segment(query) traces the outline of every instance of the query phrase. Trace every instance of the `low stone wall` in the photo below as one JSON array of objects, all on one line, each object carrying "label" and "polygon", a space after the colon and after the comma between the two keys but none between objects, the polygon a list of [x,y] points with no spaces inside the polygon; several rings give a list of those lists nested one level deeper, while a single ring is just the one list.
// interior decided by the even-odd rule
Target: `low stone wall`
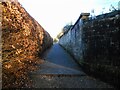
[{"label": "low stone wall", "polygon": [[5,0],[7,2],[0,2],[0,6],[2,9],[2,15],[0,18],[2,18],[2,20],[0,23],[1,25],[2,23],[2,74],[2,84],[3,88],[6,87],[24,87],[28,86],[29,87],[28,77],[26,77],[28,71],[32,71],[31,70],[36,67],[31,67],[36,64],[39,57],[37,55],[42,53],[48,48],[52,45],[53,41],[51,37],[50,36],[36,20],[30,16],[27,12],[20,4],[17,0]]},{"label": "low stone wall", "polygon": [[60,38],[59,43],[62,46],[69,52],[84,69],[86,71],[102,78],[103,78],[103,80],[107,81],[116,85],[118,85],[120,81],[120,42],[120,24],[119,26],[120,18],[120,11],[117,11],[103,15],[97,16],[98,17],[94,20],[83,20],[79,18],[71,30],[69,30],[67,34],[65,34]]}]

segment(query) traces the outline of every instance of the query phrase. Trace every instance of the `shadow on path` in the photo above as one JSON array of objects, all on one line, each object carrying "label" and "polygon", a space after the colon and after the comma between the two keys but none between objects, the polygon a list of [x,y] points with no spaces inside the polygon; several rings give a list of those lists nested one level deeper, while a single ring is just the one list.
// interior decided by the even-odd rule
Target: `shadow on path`
[{"label": "shadow on path", "polygon": [[43,54],[43,59],[46,59],[44,60],[55,64],[56,64],[66,67],[73,68],[74,69],[81,70],[81,68],[79,66],[71,56],[58,44],[54,44],[52,47]]},{"label": "shadow on path", "polygon": [[79,66],[69,54],[58,44],[54,44],[51,48],[44,53],[43,58],[44,58],[43,63],[38,65],[39,69],[36,71],[30,73],[30,76],[32,80],[34,85],[32,86],[35,88],[112,88],[112,86],[108,85],[108,84],[96,79],[92,77],[87,76],[81,69]]}]

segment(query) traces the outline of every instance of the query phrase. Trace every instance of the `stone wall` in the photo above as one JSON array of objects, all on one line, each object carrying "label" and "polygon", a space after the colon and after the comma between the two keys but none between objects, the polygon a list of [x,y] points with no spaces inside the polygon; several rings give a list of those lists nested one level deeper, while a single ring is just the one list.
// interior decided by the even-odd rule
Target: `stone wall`
[{"label": "stone wall", "polygon": [[29,88],[29,84],[28,77],[26,77],[28,71],[31,71],[34,67],[35,69],[34,65],[41,59],[38,60],[38,54],[40,54],[42,53],[48,48],[52,45],[53,41],[49,34],[45,31],[41,25],[33,18],[27,12],[20,4],[17,0],[8,0],[5,2],[0,2],[0,6],[2,9],[2,14],[0,18],[2,18],[2,20],[0,23],[1,25],[2,23],[2,74],[2,83],[3,88],[6,87],[26,87],[28,86]]},{"label": "stone wall", "polygon": [[85,71],[90,73],[96,76],[103,78],[103,80],[107,81],[116,85],[118,85],[118,82],[120,82],[120,38],[120,24],[119,26],[120,20],[120,11],[114,11],[116,12],[109,13],[102,15],[97,16],[96,19],[92,20],[84,20],[80,18],[77,21],[73,27],[73,28],[68,31],[69,32],[65,34],[60,38],[59,43],[62,46],[70,53],[83,68]]}]

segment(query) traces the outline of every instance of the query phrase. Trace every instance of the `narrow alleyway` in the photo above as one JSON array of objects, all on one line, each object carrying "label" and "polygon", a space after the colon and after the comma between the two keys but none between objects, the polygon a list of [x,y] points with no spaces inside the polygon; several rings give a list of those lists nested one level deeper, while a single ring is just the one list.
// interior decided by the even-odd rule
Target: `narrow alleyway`
[{"label": "narrow alleyway", "polygon": [[99,80],[94,79],[96,78],[90,77],[82,71],[82,70],[79,66],[69,54],[58,44],[54,44],[49,50],[45,52],[43,59],[44,59],[44,63],[39,65],[40,69],[34,72],[32,72],[30,76],[33,81],[34,87],[35,88],[111,88],[113,87]]}]

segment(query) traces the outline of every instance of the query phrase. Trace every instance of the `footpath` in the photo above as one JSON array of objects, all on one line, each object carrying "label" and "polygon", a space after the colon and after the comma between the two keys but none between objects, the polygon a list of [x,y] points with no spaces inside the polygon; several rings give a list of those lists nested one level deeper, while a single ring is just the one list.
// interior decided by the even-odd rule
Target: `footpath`
[{"label": "footpath", "polygon": [[58,44],[54,44],[51,48],[44,53],[43,59],[43,63],[37,66],[40,68],[38,70],[31,73],[30,76],[33,82],[33,88],[113,88],[113,87],[106,83],[92,77],[91,77],[84,73],[80,67],[70,55]]}]

